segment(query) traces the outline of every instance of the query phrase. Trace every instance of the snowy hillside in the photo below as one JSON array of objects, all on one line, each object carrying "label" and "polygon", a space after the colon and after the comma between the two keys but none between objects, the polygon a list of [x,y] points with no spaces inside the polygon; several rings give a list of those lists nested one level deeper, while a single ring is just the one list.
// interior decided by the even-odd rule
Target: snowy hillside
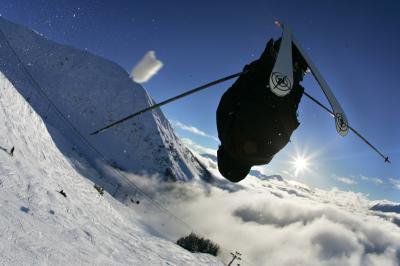
[{"label": "snowy hillside", "polygon": [[[107,124],[153,103],[152,99],[140,85],[131,81],[126,71],[114,63],[86,52],[53,42],[29,29],[10,22],[0,17],[0,70],[11,82],[23,97],[28,100],[32,107],[45,121],[45,125],[50,125],[59,130],[66,139],[74,144],[92,164],[99,162],[100,154],[87,146],[79,135],[87,137],[96,150],[105,156],[110,164],[119,169],[138,174],[160,174],[162,178],[176,180],[189,180],[195,178],[208,178],[209,174],[205,169],[175,135],[171,126],[159,109],[147,113],[113,129],[96,136],[89,136],[89,133]],[[79,134],[57,114],[57,108],[73,126]],[[61,146],[55,137],[56,146]]]},{"label": "snowy hillside", "polygon": [[[146,232],[135,211],[121,204],[106,193],[102,196],[93,188],[93,183],[76,171],[72,164],[76,155],[73,146],[54,128],[45,124],[9,81],[0,72],[0,147],[0,210],[0,265],[206,265],[222,265],[215,257],[190,253],[170,242],[151,236]],[[87,174],[95,180],[100,176],[81,159]],[[9,150],[12,146],[16,147],[13,158],[4,149]],[[60,153],[55,141],[68,155]],[[59,193],[61,189],[67,194],[66,198]]]}]

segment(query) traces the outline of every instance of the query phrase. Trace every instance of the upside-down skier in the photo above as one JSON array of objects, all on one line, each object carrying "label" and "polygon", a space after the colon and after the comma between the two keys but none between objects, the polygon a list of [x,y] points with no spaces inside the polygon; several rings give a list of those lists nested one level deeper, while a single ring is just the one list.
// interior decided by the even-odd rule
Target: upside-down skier
[{"label": "upside-down skier", "polygon": [[[218,135],[221,142],[218,151],[218,167],[220,172],[224,177],[233,182],[238,182],[246,177],[252,166],[267,164],[273,159],[274,155],[287,145],[293,132],[300,124],[297,118],[297,109],[303,94],[334,117],[336,130],[339,135],[345,137],[350,130],[383,158],[385,162],[390,163],[389,157],[386,156],[350,125],[344,112],[329,86],[315,65],[288,28],[278,21],[274,21],[276,25],[284,30],[281,39],[275,41],[271,38],[259,59],[245,66],[243,71],[210,82],[158,103],[154,104],[109,124],[91,133],[91,135],[95,135],[144,113],[228,80],[239,77],[233,85],[226,91],[222,97],[217,110],[217,123]],[[311,73],[319,85],[329,103],[330,109],[306,92],[300,84],[306,72]]]},{"label": "upside-down skier", "polygon": [[[307,64],[293,45],[293,85],[289,94],[284,97],[277,96],[270,90],[269,79],[277,57],[281,40],[273,41],[271,38],[259,59],[244,67],[244,72],[224,94],[221,99],[217,111],[217,126],[219,138],[221,142],[218,151],[218,167],[221,174],[232,182],[237,182],[246,177],[252,166],[266,164],[270,162],[275,154],[281,150],[290,140],[292,133],[300,125],[297,116],[297,109],[304,91],[303,87],[299,84],[307,70]],[[282,78],[281,82],[285,82]]]}]

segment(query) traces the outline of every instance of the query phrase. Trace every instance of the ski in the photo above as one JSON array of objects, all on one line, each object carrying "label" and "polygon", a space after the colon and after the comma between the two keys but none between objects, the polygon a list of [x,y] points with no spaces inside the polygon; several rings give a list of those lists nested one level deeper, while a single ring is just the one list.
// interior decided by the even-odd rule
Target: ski
[{"label": "ski", "polygon": [[307,54],[294,37],[292,39],[293,43],[299,51],[302,56],[305,60],[311,72],[317,81],[326,97],[329,103],[333,110],[334,118],[335,116],[336,131],[342,136],[346,136],[349,130],[349,126],[347,118],[342,108],[333,93],[329,86],[318,70],[315,65]]},{"label": "ski", "polygon": [[270,89],[276,96],[282,97],[290,93],[293,85],[293,74],[292,51],[292,34],[289,28],[279,24],[283,28],[283,32],[282,36],[279,50],[277,58],[269,79],[269,83]]},{"label": "ski", "polygon": [[[292,66],[292,43],[294,44],[306,62],[310,70],[314,77],[317,81],[320,86],[330,105],[333,110],[333,114],[335,121],[336,131],[342,136],[346,136],[349,130],[349,126],[347,118],[342,108],[338,102],[332,91],[327,83],[311,59],[305,51],[300,45],[294,37],[289,28],[282,23],[276,20],[275,24],[279,27],[283,29],[283,35],[279,52],[277,60],[272,73],[271,72],[270,85],[273,78],[275,69],[279,69],[286,76],[281,76],[280,83],[284,85],[288,84],[289,79],[290,75],[286,72],[290,71],[292,79],[293,81],[293,72],[292,68],[289,68],[288,65]],[[276,93],[282,93],[276,88],[275,92],[271,86],[271,90],[278,96],[283,96],[288,93],[280,95]],[[281,53],[289,53],[289,55],[285,56]],[[288,43],[289,39],[291,41]],[[290,89],[287,91],[290,92]]]}]

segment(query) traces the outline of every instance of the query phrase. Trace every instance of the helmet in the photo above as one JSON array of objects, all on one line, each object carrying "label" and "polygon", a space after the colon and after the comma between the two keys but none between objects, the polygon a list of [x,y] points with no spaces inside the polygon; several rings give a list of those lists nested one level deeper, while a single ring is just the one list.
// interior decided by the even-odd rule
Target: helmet
[{"label": "helmet", "polygon": [[217,153],[218,159],[218,168],[220,173],[231,182],[238,182],[245,178],[249,172],[251,168],[251,166],[244,164],[238,160],[234,158],[224,149],[222,145],[220,145]]}]

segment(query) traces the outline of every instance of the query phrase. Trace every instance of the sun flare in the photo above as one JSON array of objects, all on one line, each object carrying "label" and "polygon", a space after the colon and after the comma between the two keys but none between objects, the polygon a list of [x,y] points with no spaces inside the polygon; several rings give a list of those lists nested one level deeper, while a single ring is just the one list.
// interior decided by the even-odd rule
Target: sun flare
[{"label": "sun flare", "polygon": [[293,164],[295,169],[295,173],[296,175],[301,172],[308,170],[309,164],[309,160],[301,156],[296,156],[298,157],[294,158]]}]

